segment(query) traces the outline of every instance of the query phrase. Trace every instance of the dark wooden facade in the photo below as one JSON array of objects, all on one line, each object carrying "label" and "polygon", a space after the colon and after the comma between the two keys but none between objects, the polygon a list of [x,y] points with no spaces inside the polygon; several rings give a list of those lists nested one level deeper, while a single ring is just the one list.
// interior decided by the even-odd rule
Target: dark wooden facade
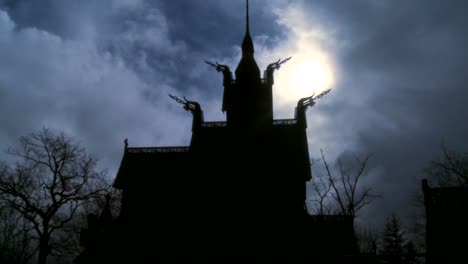
[{"label": "dark wooden facade", "polygon": [[[101,257],[94,256],[94,260],[101,258],[116,261],[155,260],[159,259],[221,261],[277,260],[322,259],[326,261],[337,261],[348,255],[356,253],[352,218],[345,216],[310,216],[305,209],[306,182],[311,179],[311,174],[306,130],[307,126],[305,111],[314,104],[312,97],[299,100],[294,118],[285,120],[274,120],[272,96],[273,72],[279,68],[280,62],[269,64],[262,79],[254,57],[254,48],[248,27],[242,46],[242,58],[235,72],[235,80],[227,65],[211,64],[224,75],[223,109],[228,119],[224,122],[205,122],[200,103],[174,98],[193,114],[192,138],[189,146],[136,148],[126,147],[114,186],[123,192],[121,214],[106,232],[110,233],[112,253],[103,251]],[[80,261],[93,260],[93,254],[89,254]]]}]

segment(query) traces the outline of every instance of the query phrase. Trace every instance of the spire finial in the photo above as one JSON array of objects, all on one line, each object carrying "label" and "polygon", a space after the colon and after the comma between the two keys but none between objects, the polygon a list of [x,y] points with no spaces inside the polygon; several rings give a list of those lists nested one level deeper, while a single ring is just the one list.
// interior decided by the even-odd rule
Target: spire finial
[{"label": "spire finial", "polygon": [[250,35],[249,28],[249,2],[250,1],[246,0],[246,32],[242,45],[242,50],[243,54],[252,54],[252,56],[254,52],[254,48],[252,39]]},{"label": "spire finial", "polygon": [[249,33],[249,0],[246,0],[246,32]]}]

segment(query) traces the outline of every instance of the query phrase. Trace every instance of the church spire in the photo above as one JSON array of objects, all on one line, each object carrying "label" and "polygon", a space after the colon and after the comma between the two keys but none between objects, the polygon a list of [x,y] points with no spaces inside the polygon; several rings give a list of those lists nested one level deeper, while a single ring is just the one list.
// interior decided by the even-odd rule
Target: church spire
[{"label": "church spire", "polygon": [[246,32],[249,33],[249,0],[246,0]]},{"label": "church spire", "polygon": [[249,0],[246,0],[245,16],[246,30],[242,45],[242,57],[235,71],[235,80],[230,91],[227,115],[229,125],[236,127],[258,127],[269,122],[264,114],[264,100],[267,96],[265,94],[268,89],[263,89],[259,68],[254,57],[254,46],[250,32]]},{"label": "church spire", "polygon": [[249,54],[253,54],[254,52],[254,47],[252,39],[250,35],[250,26],[249,7],[249,0],[246,0],[246,32],[242,45],[242,51],[243,55]]},{"label": "church spire", "polygon": [[237,81],[247,84],[247,82],[251,82],[255,83],[260,81],[260,72],[254,58],[254,46],[250,32],[249,0],[246,0],[246,31],[245,36],[242,43],[242,57],[237,68],[235,72]]}]

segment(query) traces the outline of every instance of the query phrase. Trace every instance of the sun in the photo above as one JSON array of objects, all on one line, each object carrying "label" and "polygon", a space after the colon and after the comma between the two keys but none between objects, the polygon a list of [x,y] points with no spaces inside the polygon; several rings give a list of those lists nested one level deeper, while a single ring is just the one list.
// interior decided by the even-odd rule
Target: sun
[{"label": "sun", "polygon": [[289,104],[293,102],[296,102],[301,98],[317,94],[332,87],[334,80],[334,74],[332,65],[326,54],[319,51],[307,51],[305,52],[299,52],[294,55],[290,61],[283,66],[276,76],[275,85],[276,87],[275,92],[280,104]]}]

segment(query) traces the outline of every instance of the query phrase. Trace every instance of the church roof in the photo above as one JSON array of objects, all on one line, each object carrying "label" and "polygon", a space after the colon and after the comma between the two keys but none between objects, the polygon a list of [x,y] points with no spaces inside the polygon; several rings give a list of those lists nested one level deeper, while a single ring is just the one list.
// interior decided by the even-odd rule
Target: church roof
[{"label": "church roof", "polygon": [[[193,156],[201,151],[206,154],[213,155],[226,151],[227,146],[232,143],[232,131],[229,130],[226,122],[203,122],[199,130],[193,132],[191,146],[165,147],[158,147],[126,148],[114,183],[114,187],[120,189],[129,184],[130,179],[138,181],[138,177],[150,174],[154,177],[167,177],[165,176],[159,176],[160,172],[167,172],[172,169],[179,169],[190,166]],[[276,151],[293,155],[299,152],[303,144],[298,134],[300,131],[300,125],[296,119],[281,119],[273,121],[270,137],[272,143],[270,147]],[[311,178],[310,169],[308,169],[305,176],[307,180]],[[249,148],[244,150],[248,152]]]},{"label": "church roof", "polygon": [[[132,177],[137,177],[141,174],[148,171],[165,171],[174,165],[179,164],[185,160],[188,155],[189,150],[189,146],[182,146],[180,147],[154,147],[132,148],[126,148],[115,180],[113,186],[118,189],[122,189],[126,185],[130,183]],[[140,179],[133,179],[138,181]]]},{"label": "church roof", "polygon": [[[247,0],[246,9],[246,31],[242,45],[242,57],[236,70],[236,81],[231,80],[229,67],[223,65],[208,63],[224,73],[225,81],[225,95],[229,93],[229,106],[226,117],[228,122],[204,122],[203,114],[199,103],[192,101],[182,100],[174,96],[170,97],[184,105],[184,109],[193,113],[192,137],[190,146],[182,147],[126,148],[114,186],[120,188],[127,186],[128,178],[132,182],[137,181],[134,177],[150,177],[151,181],[156,177],[177,177],[171,170],[171,166],[185,169],[193,164],[205,173],[205,168],[200,168],[200,163],[209,163],[209,169],[223,165],[229,167],[239,163],[249,164],[248,156],[254,159],[268,158],[272,161],[277,161],[283,168],[282,174],[296,174],[303,180],[309,180],[311,176],[307,141],[305,119],[297,118],[293,119],[273,120],[273,112],[271,83],[263,82],[260,76],[260,71],[254,57],[254,46],[250,32],[249,9],[249,1]],[[169,172],[165,174],[157,173],[162,171]],[[222,171],[227,169],[217,168]]]}]

